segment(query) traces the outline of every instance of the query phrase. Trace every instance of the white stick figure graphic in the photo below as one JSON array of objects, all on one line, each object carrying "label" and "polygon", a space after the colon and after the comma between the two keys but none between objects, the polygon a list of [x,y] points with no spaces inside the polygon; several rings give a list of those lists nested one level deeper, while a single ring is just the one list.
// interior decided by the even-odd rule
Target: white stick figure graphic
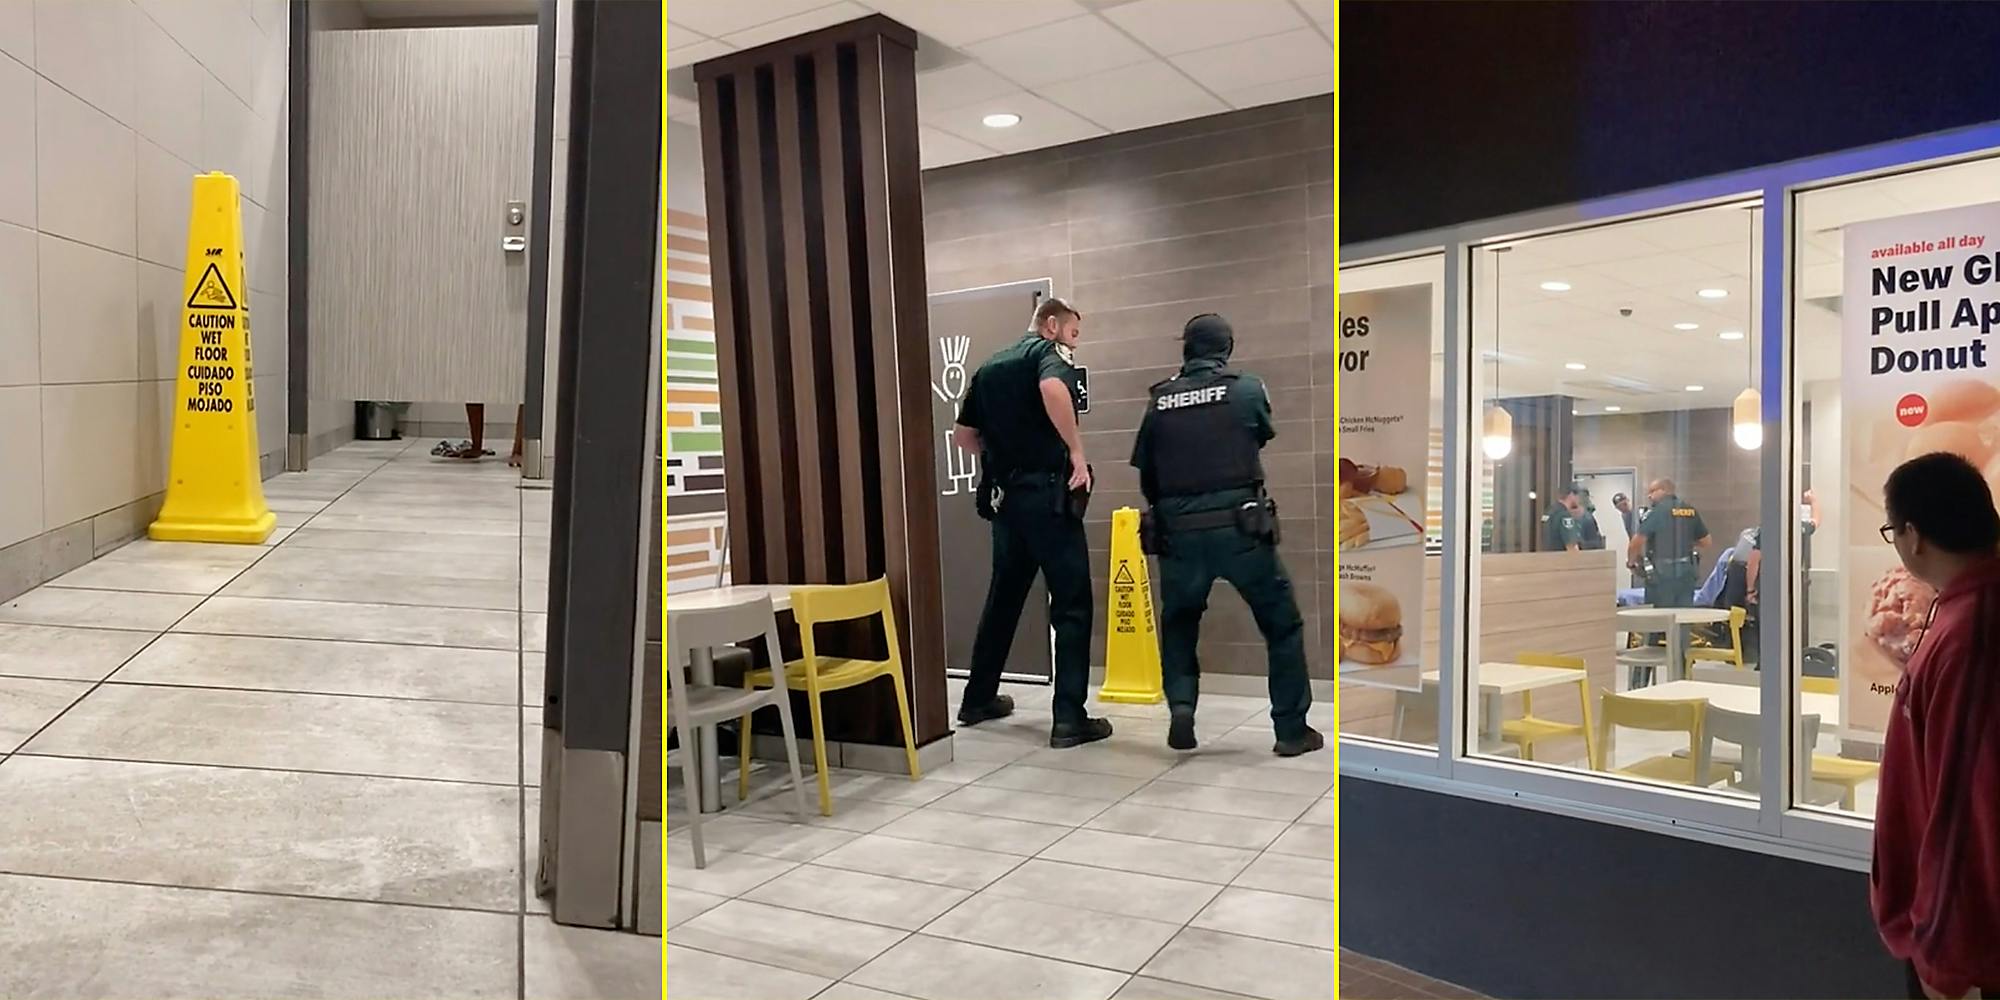
[{"label": "white stick figure graphic", "polygon": [[[945,336],[938,339],[943,362],[940,377],[931,387],[940,400],[951,403],[955,423],[960,411],[962,398],[967,387],[966,361],[970,348],[970,336]],[[940,491],[943,496],[958,495],[962,489],[969,494],[975,489],[978,476],[977,456],[962,449],[953,441],[951,431],[949,427],[942,432],[945,443],[947,489]]]}]

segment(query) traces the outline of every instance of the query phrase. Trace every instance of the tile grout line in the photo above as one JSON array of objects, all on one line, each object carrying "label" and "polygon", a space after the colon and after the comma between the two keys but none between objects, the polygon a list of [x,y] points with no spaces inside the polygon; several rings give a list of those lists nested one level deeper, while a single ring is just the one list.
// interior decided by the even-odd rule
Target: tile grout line
[{"label": "tile grout line", "polygon": [[[21,754],[21,748],[25,748],[46,732],[86,698],[95,693],[123,668],[152,646],[210,600],[212,595],[199,600],[164,629],[152,633],[152,637],[136,651],[122,660],[103,677],[92,683],[90,687],[22,741],[15,750],[0,756],[0,765]],[[231,577],[231,583],[250,568],[260,562],[284,543],[282,539],[277,545],[265,546],[256,546],[260,550],[257,556]],[[135,538],[121,545],[120,549],[139,539]],[[309,523],[313,515],[301,524]],[[125,630],[145,632],[152,630]]]},{"label": "tile grout line", "polygon": [[[857,972],[896,947],[908,941],[910,937],[922,936],[937,940],[948,941],[1015,954],[1043,961],[1048,961],[1113,972],[1127,976],[1127,983],[1121,984],[1121,988],[1143,974],[1144,968],[1177,939],[1180,933],[1193,928],[1193,923],[1222,893],[1235,886],[1231,884],[1223,884],[1207,883],[1147,873],[1139,873],[1125,872],[1120,869],[1111,869],[1098,866],[1045,858],[1041,855],[1056,845],[1052,845],[1042,852],[1032,856],[1020,857],[1019,862],[1006,873],[993,880],[980,889],[971,891],[966,898],[955,903],[949,908],[914,931],[899,927],[880,924],[863,919],[832,915],[790,906],[780,903],[774,903],[748,898],[750,894],[778,879],[794,873],[803,868],[818,867],[883,878],[936,888],[954,889],[958,887],[924,882],[892,875],[885,875],[875,872],[864,872],[847,869],[840,869],[830,865],[820,865],[818,861],[839,847],[820,854],[810,859],[794,863],[791,868],[734,896],[725,897],[726,901],[733,902],[739,901],[791,911],[824,918],[841,920],[901,932],[903,937],[856,968]],[[1217,890],[1196,914],[1177,926],[1174,933],[1140,966],[1140,971],[1134,972],[1065,959],[1058,958],[985,942],[965,940],[941,935],[926,933],[931,927],[972,900],[988,892],[1001,881],[1018,871],[1029,862],[1039,860],[1054,864],[1071,864],[1081,867],[1124,874],[1139,874],[1183,883]],[[768,967],[796,973],[800,970],[721,952],[717,952],[704,948],[683,943],[681,947],[704,952]],[[1280,944],[1297,944],[1294,942],[1226,931],[1219,931],[1202,928],[1204,931],[1247,940],[1254,940]],[[890,839],[907,840],[907,838],[898,838],[891,834],[880,834],[879,830],[860,834],[855,839],[865,836],[882,836]],[[1032,902],[1037,901],[1024,896],[1014,896],[999,894],[998,898],[1024,900]],[[1089,911],[1100,915],[1119,916],[1128,916],[1130,915],[1103,911]],[[1133,918],[1158,923],[1172,925],[1171,921],[1161,921],[1150,918]],[[842,977],[835,980],[835,984],[852,982],[848,977]],[[739,850],[734,853],[759,857],[767,857]],[[984,851],[978,848],[960,848],[967,850],[978,850],[988,853],[999,854],[1003,852]],[[1169,982],[1179,982],[1162,976],[1151,976]],[[768,823],[772,822],[753,816],[744,817]],[[923,806],[913,809],[912,813],[926,809],[931,806]],[[791,861],[787,858],[767,858],[766,860]],[[806,824],[775,824],[771,825],[795,825],[806,826]],[[1110,804],[1116,805],[1125,801],[1121,799]],[[815,829],[838,829],[822,826]],[[1071,828],[1072,833],[1084,827]],[[1183,985],[1199,986],[1200,984],[1187,983]],[[1316,897],[1300,897],[1299,898],[1313,899]],[[962,813],[958,815],[978,815]],[[696,917],[687,922],[700,919]],[[938,845],[942,846],[959,846],[957,845]],[[1138,794],[1136,790],[1130,794]],[[936,843],[934,842],[918,842],[922,843]],[[1010,857],[1018,857],[1013,855],[1006,855]],[[988,817],[992,818],[1005,818],[1003,817]],[[1151,839],[1164,839],[1162,838],[1147,838]]]},{"label": "tile grout line", "polygon": [[308,893],[220,886],[198,885],[28,871],[0,868],[0,877],[8,877],[101,885],[145,888],[194,893],[216,893],[249,897],[350,904],[357,906],[391,906],[417,910],[485,914],[504,917],[514,915],[514,911],[475,906],[451,905],[403,900],[376,899],[348,896],[317,895]]},{"label": "tile grout line", "polygon": [[[151,680],[117,680],[108,678],[101,683],[119,687],[142,687],[322,698],[399,702],[474,707],[508,708],[508,702],[485,701],[457,698],[327,691],[285,688],[262,688],[223,684],[205,684]],[[0,679],[41,680],[77,683],[92,683],[84,678],[32,675],[0,672]],[[216,636],[199,633],[173,633],[177,635],[202,635],[208,638],[238,638],[234,636]],[[416,649],[454,649],[463,647],[410,647]],[[469,650],[479,652],[500,652],[492,650]],[[518,705],[522,709],[533,708],[528,705]]]}]

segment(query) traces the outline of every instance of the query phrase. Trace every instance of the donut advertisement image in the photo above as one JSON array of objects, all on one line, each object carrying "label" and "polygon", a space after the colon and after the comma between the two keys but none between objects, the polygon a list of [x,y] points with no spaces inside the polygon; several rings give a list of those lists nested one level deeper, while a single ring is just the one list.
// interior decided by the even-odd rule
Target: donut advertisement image
[{"label": "donut advertisement image", "polygon": [[1841,383],[1845,512],[1840,542],[1842,732],[1851,737],[1878,738],[1885,730],[1898,680],[1921,639],[1936,594],[1909,574],[1880,532],[1889,519],[1882,498],[1883,483],[1894,469],[1908,459],[1939,452],[1959,455],[1984,471],[1988,484],[2000,490],[2000,353],[1988,353],[1989,339],[2000,330],[2000,203],[1853,223],[1844,228]]}]

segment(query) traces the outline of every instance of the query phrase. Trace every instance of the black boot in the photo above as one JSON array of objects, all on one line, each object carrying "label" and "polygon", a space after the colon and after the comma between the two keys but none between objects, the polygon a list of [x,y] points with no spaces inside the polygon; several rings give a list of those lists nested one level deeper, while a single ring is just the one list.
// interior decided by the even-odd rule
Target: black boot
[{"label": "black boot", "polygon": [[1004,694],[999,694],[988,704],[977,706],[967,704],[962,706],[957,717],[960,724],[964,726],[974,726],[983,722],[1005,718],[1013,713],[1015,704],[1011,696]]},{"label": "black boot", "polygon": [[1080,723],[1055,723],[1052,729],[1049,745],[1055,749],[1067,749],[1109,738],[1113,732],[1112,724],[1104,718],[1087,718]]},{"label": "black boot", "polygon": [[1296,757],[1306,753],[1318,751],[1324,748],[1325,742],[1323,734],[1308,726],[1301,736],[1287,740],[1279,740],[1274,744],[1273,753],[1281,757]]},{"label": "black boot", "polygon": [[1198,745],[1194,725],[1194,716],[1192,712],[1174,712],[1172,716],[1166,742],[1170,748],[1177,751],[1193,751]]}]

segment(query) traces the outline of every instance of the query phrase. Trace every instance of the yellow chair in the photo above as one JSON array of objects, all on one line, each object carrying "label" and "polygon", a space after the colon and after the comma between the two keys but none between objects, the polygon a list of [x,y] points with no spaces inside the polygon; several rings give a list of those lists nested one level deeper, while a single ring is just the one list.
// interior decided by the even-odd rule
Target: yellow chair
[{"label": "yellow chair", "polygon": [[1838,678],[1830,677],[1801,676],[1800,685],[1803,692],[1811,694],[1834,695],[1839,695],[1839,683]]},{"label": "yellow chair", "polygon": [[1741,632],[1747,617],[1747,610],[1741,607],[1731,607],[1728,624],[1731,641],[1729,647],[1690,648],[1686,654],[1687,675],[1691,677],[1696,661],[1718,661],[1732,664],[1737,670],[1746,670],[1747,666],[1743,649]]},{"label": "yellow chair", "polygon": [[1588,766],[1596,768],[1597,752],[1588,691],[1589,681],[1586,661],[1579,657],[1537,652],[1524,652],[1516,655],[1516,662],[1523,665],[1576,670],[1581,710],[1581,725],[1534,717],[1531,692],[1522,692],[1523,715],[1520,719],[1503,721],[1501,735],[1503,740],[1520,746],[1523,760],[1534,761],[1534,745],[1545,740],[1580,736],[1584,741]]},{"label": "yellow chair", "polygon": [[[800,631],[802,658],[785,663],[785,683],[790,690],[807,693],[812,722],[812,737],[822,815],[833,815],[826,755],[822,705],[823,693],[854,687],[886,677],[893,683],[912,781],[921,776],[887,578],[856,585],[796,587],[791,592],[792,611]],[[814,626],[880,616],[888,652],[886,661],[821,656],[816,652]],[[775,683],[771,669],[745,673],[744,688],[769,687]],[[739,764],[739,798],[748,795],[747,757]],[[750,720],[746,715],[742,721],[741,753],[747,753]]]},{"label": "yellow chair", "polygon": [[1811,758],[1810,781],[1817,783],[1829,784],[1842,788],[1841,809],[1848,811],[1855,811],[1858,787],[1879,777],[1880,763],[1860,760],[1853,760],[1829,754],[1814,753]]},{"label": "yellow chair", "polygon": [[1597,764],[1597,770],[1611,770],[1609,757],[1613,730],[1619,727],[1654,732],[1678,732],[1687,734],[1689,741],[1686,757],[1671,754],[1652,757],[1626,767],[1615,769],[1615,773],[1658,781],[1702,787],[1706,783],[1708,748],[1704,732],[1708,702],[1704,699],[1668,700],[1636,698],[1605,691],[1602,695],[1600,746],[1604,748],[1604,754]]}]

